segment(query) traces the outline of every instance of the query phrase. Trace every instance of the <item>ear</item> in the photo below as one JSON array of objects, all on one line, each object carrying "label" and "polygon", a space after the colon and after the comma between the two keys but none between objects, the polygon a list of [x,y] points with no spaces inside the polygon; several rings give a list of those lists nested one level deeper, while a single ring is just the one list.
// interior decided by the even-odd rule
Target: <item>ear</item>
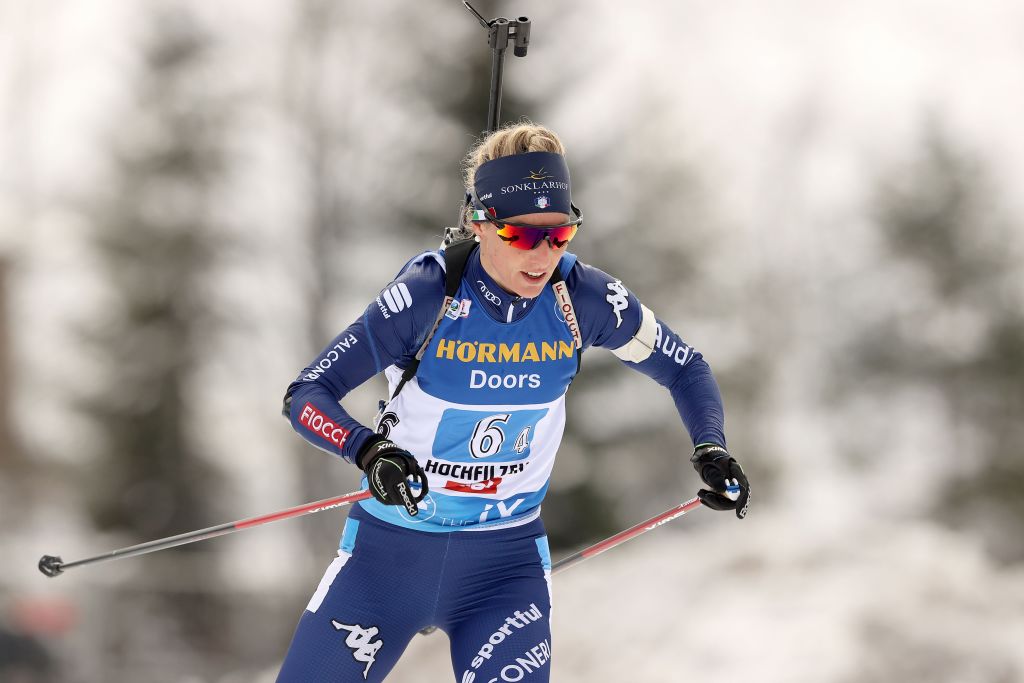
[{"label": "ear", "polygon": [[477,237],[482,239],[484,235],[485,229],[484,225],[487,224],[471,222],[469,224],[471,227],[473,232]]}]

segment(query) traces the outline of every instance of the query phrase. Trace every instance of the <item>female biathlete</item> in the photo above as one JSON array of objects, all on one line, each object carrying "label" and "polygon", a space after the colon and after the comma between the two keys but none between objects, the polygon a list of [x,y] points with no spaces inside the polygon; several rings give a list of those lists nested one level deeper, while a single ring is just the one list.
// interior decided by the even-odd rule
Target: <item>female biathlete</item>
[{"label": "female biathlete", "polygon": [[[565,395],[587,347],[601,346],[668,389],[696,448],[690,461],[707,486],[698,493],[704,505],[745,516],[749,494],[747,478],[726,449],[721,395],[707,363],[617,279],[579,260],[567,250],[583,219],[571,200],[570,177],[561,141],[551,130],[523,122],[490,133],[468,153],[465,166],[466,203],[462,227],[449,233],[441,250],[423,253],[410,260],[359,317],[304,369],[286,391],[285,412],[297,432],[313,444],[359,466],[372,497],[352,508],[337,553],[302,615],[277,680],[289,683],[383,680],[417,632],[432,625],[448,633],[456,682],[549,681],[551,646],[550,556],[540,511],[565,423]],[[383,370],[391,388],[373,430],[355,421],[338,403],[354,388]]]}]

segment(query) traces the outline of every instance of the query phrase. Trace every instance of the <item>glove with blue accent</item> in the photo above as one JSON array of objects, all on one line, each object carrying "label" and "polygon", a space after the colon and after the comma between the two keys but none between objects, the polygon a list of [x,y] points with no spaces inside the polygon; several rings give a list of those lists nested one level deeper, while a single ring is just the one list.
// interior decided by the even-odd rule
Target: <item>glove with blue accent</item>
[{"label": "glove with blue accent", "polygon": [[737,518],[743,519],[748,511],[750,488],[748,480],[739,464],[724,447],[713,444],[699,444],[690,460],[696,471],[711,490],[705,489],[698,490],[698,497],[704,505],[714,510],[735,510]]},{"label": "glove with blue accent", "polygon": [[[418,512],[417,504],[429,493],[426,475],[414,457],[407,451],[396,444],[378,435],[373,435],[367,441],[356,458],[356,463],[367,475],[369,490],[376,500],[386,505],[402,505],[410,516],[416,516]],[[420,485],[419,495],[414,495],[410,488],[410,483]]]}]

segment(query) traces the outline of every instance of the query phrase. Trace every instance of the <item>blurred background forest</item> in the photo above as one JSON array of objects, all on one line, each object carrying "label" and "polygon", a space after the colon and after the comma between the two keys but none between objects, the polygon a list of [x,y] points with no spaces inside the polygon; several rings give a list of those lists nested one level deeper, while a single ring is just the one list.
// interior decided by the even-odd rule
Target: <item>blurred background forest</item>
[{"label": "blurred background forest", "polygon": [[[700,511],[558,577],[555,588],[553,680],[758,680],[763,683],[1024,682],[1024,134],[1024,4],[1010,0],[823,3],[812,0],[552,3],[477,0],[484,17],[529,15],[534,25],[529,57],[507,59],[503,119],[527,116],[558,131],[568,147],[576,201],[587,217],[573,251],[619,278],[709,360],[723,388],[730,446],[752,479],[755,495],[748,520]],[[1,682],[272,682],[301,610],[333,555],[345,512],[330,512],[151,555],[78,569],[51,581],[35,569],[43,553],[73,559],[356,489],[357,471],[307,446],[278,414],[284,389],[306,362],[357,315],[412,254],[436,247],[461,202],[459,162],[485,123],[490,58],[485,32],[458,2],[240,1],[0,0],[0,678]],[[694,495],[689,439],[666,392],[601,350],[591,350],[569,397],[569,424],[544,512],[555,559]],[[416,638],[389,681],[451,680],[445,635]],[[384,385],[378,378],[345,400],[351,413],[369,422]]]}]

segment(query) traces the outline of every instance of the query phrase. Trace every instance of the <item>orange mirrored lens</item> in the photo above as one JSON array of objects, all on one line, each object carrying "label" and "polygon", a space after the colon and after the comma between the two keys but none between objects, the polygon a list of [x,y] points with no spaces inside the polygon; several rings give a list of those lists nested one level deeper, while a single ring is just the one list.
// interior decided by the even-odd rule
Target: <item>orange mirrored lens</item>
[{"label": "orange mirrored lens", "polygon": [[575,235],[579,226],[573,225],[560,226],[552,228],[542,228],[534,226],[503,224],[497,231],[498,236],[509,246],[523,250],[533,250],[547,237],[552,248],[563,248]]}]

